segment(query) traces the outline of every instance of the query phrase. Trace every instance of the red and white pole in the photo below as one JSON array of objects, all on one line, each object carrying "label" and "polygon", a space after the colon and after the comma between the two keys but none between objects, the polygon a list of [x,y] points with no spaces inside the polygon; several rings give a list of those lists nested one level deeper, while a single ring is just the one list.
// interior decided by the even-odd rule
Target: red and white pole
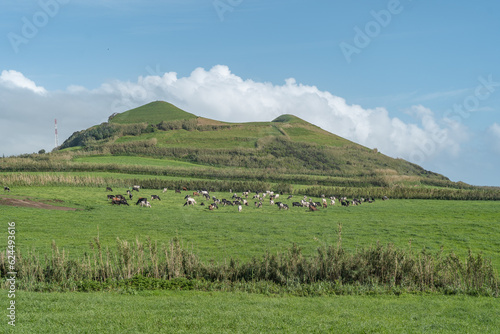
[{"label": "red and white pole", "polygon": [[55,119],[55,147],[57,148],[59,146],[58,142],[58,138],[57,123],[57,119]]}]

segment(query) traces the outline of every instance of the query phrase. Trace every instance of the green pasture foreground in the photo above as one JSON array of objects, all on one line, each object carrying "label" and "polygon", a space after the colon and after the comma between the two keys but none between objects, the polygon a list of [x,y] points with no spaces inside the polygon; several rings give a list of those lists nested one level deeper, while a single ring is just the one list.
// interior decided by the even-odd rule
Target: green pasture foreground
[{"label": "green pasture foreground", "polygon": [[[133,295],[114,293],[44,293],[16,292],[16,326],[13,330],[7,323],[7,317],[3,315],[1,327],[5,333],[214,333],[498,333],[500,326],[500,299],[457,296],[416,295],[388,296],[345,296],[308,298],[285,296],[270,296],[236,293],[181,291],[143,291]],[[7,298],[2,298],[2,312],[6,314]],[[1,294],[6,296],[7,292],[3,290]]]},{"label": "green pasture foreground", "polygon": [[[55,205],[77,208],[74,212],[21,207],[0,206],[0,225],[7,234],[7,223],[13,220],[16,224],[16,248],[22,252],[34,250],[40,253],[50,255],[52,241],[70,257],[81,258],[85,252],[90,251],[90,242],[99,235],[102,246],[115,249],[117,238],[133,242],[137,239],[143,243],[149,237],[160,245],[167,244],[176,237],[203,260],[225,261],[231,258],[242,261],[261,256],[267,252],[283,252],[295,243],[299,245],[305,255],[312,254],[322,245],[335,245],[338,240],[338,226],[342,223],[342,247],[347,250],[373,246],[378,242],[384,245],[391,243],[400,248],[413,250],[418,252],[424,249],[435,254],[442,248],[444,253],[454,252],[463,259],[467,256],[469,249],[475,254],[482,252],[485,258],[491,259],[496,270],[500,269],[500,202],[484,201],[399,200],[377,201],[354,207],[342,207],[338,204],[314,212],[291,206],[292,200],[298,200],[298,195],[288,201],[284,195],[279,199],[290,205],[290,211],[280,211],[266,200],[262,208],[255,208],[251,199],[250,205],[239,212],[236,207],[222,207],[214,211],[209,211],[206,206],[184,207],[184,197],[188,192],[177,194],[170,190],[164,194],[158,190],[143,190],[134,193],[134,197],[159,194],[162,201],[151,201],[153,208],[141,208],[132,201],[130,206],[112,206],[106,197],[107,193],[104,188],[77,187],[15,187],[10,193],[0,194],[0,198],[26,198]],[[230,193],[212,193],[219,198],[230,198]],[[113,189],[115,193],[125,193],[125,189]],[[4,238],[0,244],[6,246],[8,238]],[[201,197],[197,197],[198,204],[204,201]]]}]

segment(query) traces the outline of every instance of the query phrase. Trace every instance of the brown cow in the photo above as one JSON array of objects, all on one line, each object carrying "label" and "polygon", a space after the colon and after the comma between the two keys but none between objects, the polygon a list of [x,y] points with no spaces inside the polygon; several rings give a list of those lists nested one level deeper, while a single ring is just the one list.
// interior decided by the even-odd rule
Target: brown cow
[{"label": "brown cow", "polygon": [[129,206],[128,202],[123,198],[114,197],[111,203],[112,205],[117,204],[117,205],[121,205],[121,204]]}]

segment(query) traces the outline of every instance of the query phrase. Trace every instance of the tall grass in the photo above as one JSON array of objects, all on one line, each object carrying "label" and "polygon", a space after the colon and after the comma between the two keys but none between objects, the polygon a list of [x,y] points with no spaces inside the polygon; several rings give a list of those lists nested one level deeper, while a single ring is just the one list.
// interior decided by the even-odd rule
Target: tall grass
[{"label": "tall grass", "polygon": [[[128,171],[136,173],[140,168],[150,172],[154,169],[161,171],[158,176],[182,176],[186,174],[192,174],[185,179],[175,180],[168,180],[150,175],[150,178],[138,178],[126,176],[120,177],[104,177],[93,175],[74,175],[69,172],[61,172],[19,173],[13,172],[0,174],[0,184],[12,186],[63,186],[96,187],[114,186],[127,188],[134,184],[138,184],[147,189],[162,189],[166,187],[170,189],[179,189],[186,187],[191,190],[208,189],[212,191],[227,191],[231,189],[238,192],[247,190],[256,191],[272,190],[292,194],[300,194],[315,197],[326,196],[349,197],[347,198],[364,197],[381,198],[385,196],[394,199],[430,199],[453,200],[500,200],[500,191],[493,189],[463,189],[422,187],[418,188],[406,187],[345,186],[313,186],[302,188],[293,183],[307,180],[301,180],[300,176],[267,174],[267,176],[254,174],[250,171],[238,171],[233,174],[227,170],[227,178],[214,171],[198,172],[191,169],[185,169],[186,173],[179,172],[179,170],[153,166],[137,168],[133,166],[106,165],[102,166],[98,165],[89,168],[105,171],[117,169],[124,172]],[[331,181],[340,184],[343,181]],[[210,175],[217,180],[209,179]],[[191,179],[197,176],[201,179]],[[82,165],[78,167],[86,167]]]},{"label": "tall grass", "polygon": [[79,176],[66,173],[38,173],[34,174],[24,173],[6,173],[4,174],[0,174],[0,183],[13,186],[71,186],[94,187],[102,187],[111,184],[126,183],[119,180],[121,179],[99,177],[94,175],[85,175]]},{"label": "tall grass", "polygon": [[[320,195],[358,197],[379,197],[387,196],[391,198],[406,199],[496,200],[500,200],[500,188],[475,187],[462,183],[455,183],[428,172],[421,175],[399,175],[394,169],[358,170],[353,174],[348,171],[327,171],[316,168],[307,168],[299,164],[291,167],[286,163],[281,163],[279,159],[288,159],[286,155],[275,157],[272,153],[260,157],[271,161],[270,165],[260,165],[250,149],[222,149],[210,151],[181,148],[160,148],[155,146],[156,137],[150,140],[123,144],[116,144],[100,147],[93,151],[61,152],[46,154],[32,154],[0,159],[0,172],[20,173],[49,172],[53,173],[80,172],[108,172],[124,174],[147,175],[151,176],[150,180],[141,182],[144,188],[160,189],[166,187],[187,186],[174,183],[167,184],[157,176],[170,176],[203,179],[190,181],[191,189],[209,188],[215,191],[226,191],[230,189],[239,191],[246,190],[262,191],[269,190],[269,183],[288,184],[286,193],[303,194],[316,197]],[[229,161],[224,168],[204,165],[186,167],[182,166],[160,166],[144,164],[90,163],[72,161],[75,157],[108,154],[130,154],[128,145],[138,148],[170,150],[172,154],[161,151],[160,156],[210,155]],[[88,176],[83,177],[77,176],[72,181],[72,176],[48,174],[41,177],[0,173],[0,181],[5,185],[54,185],[99,186],[108,185],[123,186],[125,181]],[[239,159],[249,159],[258,163],[254,168],[243,168],[234,163]],[[113,145],[118,145],[123,151],[114,151]],[[310,185],[303,189],[296,189],[298,185]],[[289,147],[285,146],[284,153],[288,152]],[[207,163],[219,164],[215,160]]]},{"label": "tall grass", "polygon": [[[416,252],[411,249],[399,249],[390,244],[385,247],[379,244],[350,253],[342,248],[341,237],[341,226],[339,226],[339,240],[336,245],[326,245],[319,247],[315,255],[308,257],[303,255],[300,247],[294,244],[288,250],[274,254],[268,253],[244,263],[232,258],[221,263],[203,262],[194,252],[183,245],[179,239],[173,239],[166,245],[147,239],[144,243],[137,239],[133,242],[117,239],[115,249],[103,248],[97,236],[90,244],[90,251],[79,260],[72,260],[53,243],[50,256],[31,251],[17,253],[16,265],[18,288],[28,290],[58,289],[76,291],[111,289],[140,282],[159,288],[172,286],[167,281],[184,279],[184,285],[193,286],[189,281],[194,280],[198,286],[203,288],[218,286],[222,289],[235,285],[245,286],[249,282],[269,282],[280,292],[294,286],[302,290],[308,286],[316,288],[324,284],[338,293],[345,293],[356,287],[356,291],[364,290],[397,291],[401,293],[430,292],[492,296],[499,297],[499,278],[491,263],[480,254],[475,255],[470,252],[466,259],[462,260],[453,253],[446,255],[441,252],[432,255],[424,250]],[[6,253],[0,252],[0,272],[5,288],[8,269]]]}]

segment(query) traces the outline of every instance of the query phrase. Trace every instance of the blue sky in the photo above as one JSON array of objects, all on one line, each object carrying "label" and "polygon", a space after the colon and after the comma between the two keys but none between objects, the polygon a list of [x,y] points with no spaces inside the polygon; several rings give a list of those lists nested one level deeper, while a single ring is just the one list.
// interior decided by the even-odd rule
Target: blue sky
[{"label": "blue sky", "polygon": [[478,185],[500,185],[498,170],[500,163],[500,82],[499,59],[500,3],[493,1],[314,1],[206,0],[144,1],[43,0],[39,1],[4,1],[0,5],[0,131],[5,139],[0,147],[0,154],[11,155],[54,148],[53,121],[58,118],[60,141],[77,131],[105,121],[111,113],[124,111],[154,100],[166,100],[198,115],[226,121],[270,120],[282,113],[294,114],[332,132],[391,156],[412,161],[452,179]]}]

